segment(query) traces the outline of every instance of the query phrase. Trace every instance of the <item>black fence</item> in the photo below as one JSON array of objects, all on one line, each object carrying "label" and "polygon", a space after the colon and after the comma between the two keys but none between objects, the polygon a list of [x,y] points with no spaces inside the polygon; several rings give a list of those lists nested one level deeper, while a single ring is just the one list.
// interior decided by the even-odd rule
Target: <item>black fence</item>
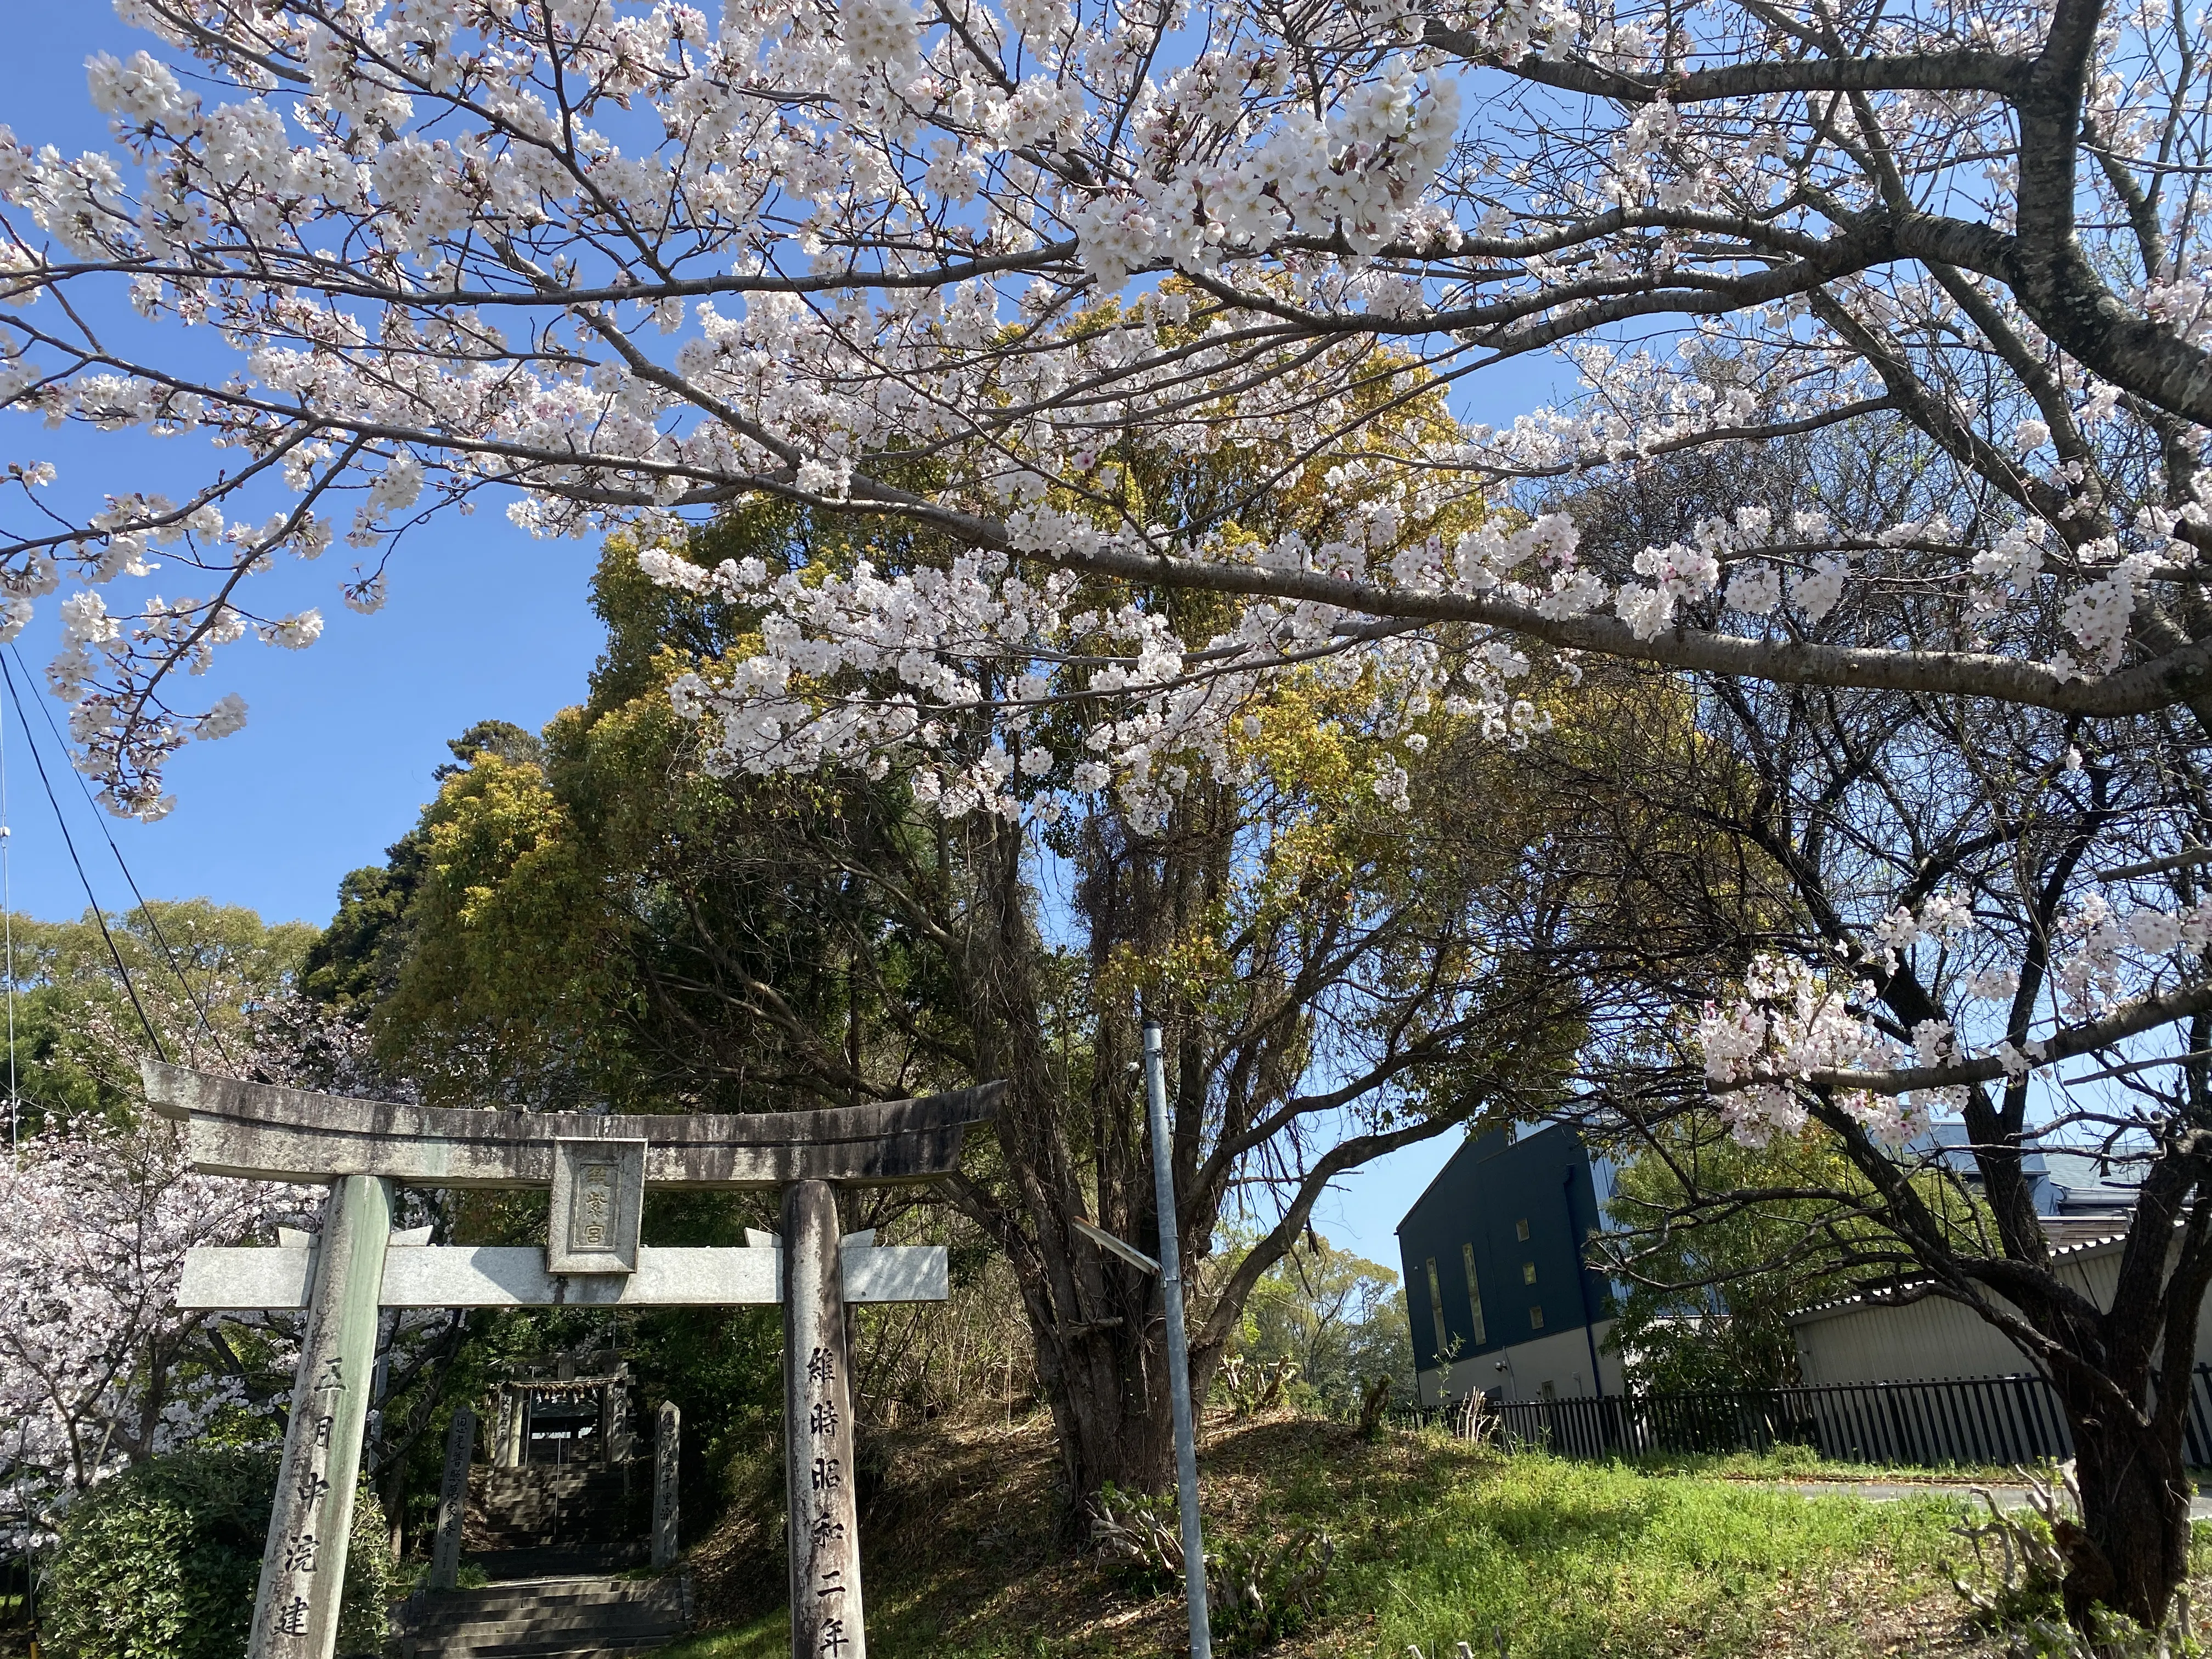
[{"label": "black fence", "polygon": [[[1765,1451],[1779,1445],[1802,1445],[1837,1462],[1922,1466],[1959,1464],[2016,1465],[2072,1456],[2072,1439],[2054,1391],[2045,1377],[2016,1376],[1639,1395],[1486,1403],[1482,1409],[1505,1443],[1579,1458]],[[2196,1367],[2185,1425],[2187,1459],[2193,1467],[2212,1467],[2212,1366]],[[1468,1433],[1476,1419],[1464,1404],[1407,1415]]]}]

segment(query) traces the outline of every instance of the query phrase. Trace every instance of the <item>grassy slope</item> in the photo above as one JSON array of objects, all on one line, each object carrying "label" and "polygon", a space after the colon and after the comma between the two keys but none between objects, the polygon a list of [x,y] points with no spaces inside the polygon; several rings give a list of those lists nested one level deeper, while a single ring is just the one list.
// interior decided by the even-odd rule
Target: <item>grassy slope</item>
[{"label": "grassy slope", "polygon": [[[1974,1651],[1938,1564],[1963,1547],[1949,1532],[1965,1510],[1957,1493],[1877,1504],[1840,1495],[1808,1498],[1713,1477],[1495,1455],[1431,1436],[1397,1434],[1370,1446],[1337,1425],[1285,1417],[1211,1432],[1203,1450],[1209,1540],[1319,1525],[1339,1546],[1330,1605],[1320,1620],[1268,1650],[1281,1659],[1401,1659],[1411,1644],[1433,1659],[1465,1640],[1486,1659],[1504,1632],[1513,1659],[1582,1659],[1582,1656],[1800,1656]],[[878,1659],[1148,1659],[1179,1647],[1180,1601],[1132,1589],[1051,1535],[1055,1515],[1051,1443],[1043,1423],[1007,1430],[934,1430],[878,1443],[886,1463],[865,1520],[870,1641]],[[667,1650],[665,1659],[776,1659],[787,1650],[781,1555],[756,1504],[695,1559],[708,1620],[725,1627]]]}]

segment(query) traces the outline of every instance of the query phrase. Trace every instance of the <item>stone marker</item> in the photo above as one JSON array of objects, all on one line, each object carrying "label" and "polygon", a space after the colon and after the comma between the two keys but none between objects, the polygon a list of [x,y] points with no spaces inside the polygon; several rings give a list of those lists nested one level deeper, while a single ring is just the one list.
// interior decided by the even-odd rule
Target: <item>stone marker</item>
[{"label": "stone marker", "polygon": [[313,1287],[248,1646],[255,1659],[327,1659],[333,1653],[368,1407],[379,1313],[379,1291],[391,1228],[393,1183],[374,1176],[348,1175],[335,1181],[325,1205]]},{"label": "stone marker", "polygon": [[467,1404],[457,1407],[449,1426],[428,1586],[438,1590],[457,1588],[471,1468],[477,1431],[476,1413]]},{"label": "stone marker", "polygon": [[855,1498],[847,1322],[839,1269],[840,1241],[834,1191],[825,1182],[796,1182],[784,1191],[781,1221],[785,1267],[784,1328],[792,1654],[794,1659],[866,1659]]},{"label": "stone marker", "polygon": [[678,1479],[680,1464],[680,1408],[672,1401],[663,1401],[657,1415],[654,1454],[654,1480],[651,1564],[656,1570],[673,1564],[679,1551]]},{"label": "stone marker", "polygon": [[526,1400],[510,1389],[502,1389],[499,1401],[489,1461],[496,1468],[515,1468],[522,1463],[526,1427]]}]

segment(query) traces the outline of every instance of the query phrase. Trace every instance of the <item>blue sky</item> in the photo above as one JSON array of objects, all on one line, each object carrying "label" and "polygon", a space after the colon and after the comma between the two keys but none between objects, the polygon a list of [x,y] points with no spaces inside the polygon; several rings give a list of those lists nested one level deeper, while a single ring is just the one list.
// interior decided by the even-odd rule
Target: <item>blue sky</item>
[{"label": "blue sky", "polygon": [[[446,518],[412,534],[392,565],[389,604],[374,617],[346,611],[337,592],[352,562],[343,548],[264,580],[256,603],[270,614],[313,604],[327,620],[321,641],[297,654],[244,641],[218,654],[200,702],[236,690],[251,708],[247,726],[220,742],[188,745],[168,770],[176,811],[151,826],[112,818],[89,807],[33,704],[26,713],[100,903],[116,909],[130,901],[102,831],[112,836],[147,896],[199,896],[251,907],[270,920],[327,921],[343,873],[372,862],[414,822],[448,739],[477,720],[500,717],[534,729],[580,695],[602,638],[586,599],[597,548],[589,543],[533,541],[489,509],[467,520]],[[0,116],[21,141],[74,151],[109,146],[106,123],[87,100],[83,62],[98,50],[125,56],[150,42],[92,0],[37,6],[9,5],[8,52],[0,54]],[[58,467],[58,498],[84,501],[114,488],[183,489],[204,460],[175,446],[135,435],[47,430],[27,418],[0,415],[0,463],[45,459]],[[9,702],[5,715],[6,803],[13,902],[17,912],[52,918],[79,914],[86,901]],[[1315,1223],[1335,1242],[1395,1267],[1395,1223],[1459,1143],[1450,1133],[1350,1176],[1320,1206]],[[19,644],[33,677],[55,649],[52,601]],[[1512,374],[1516,389],[1543,392],[1541,371]]]},{"label": "blue sky", "polygon": [[[142,889],[151,896],[201,896],[252,907],[270,920],[327,921],[342,874],[372,861],[413,822],[448,738],[477,720],[499,716],[533,728],[580,695],[601,638],[585,598],[597,550],[585,542],[535,542],[489,511],[417,531],[393,563],[391,603],[373,618],[346,611],[337,592],[352,562],[343,548],[278,574],[286,608],[317,605],[328,624],[319,644],[297,654],[245,641],[220,653],[205,684],[206,698],[235,689],[250,704],[246,728],[220,742],[187,746],[168,774],[179,805],[167,820],[151,825],[106,819]],[[121,25],[104,4],[9,5],[9,51],[0,54],[0,118],[26,143],[54,143],[67,152],[108,145],[106,123],[87,100],[83,60],[99,49],[125,55],[151,41]],[[78,501],[111,486],[179,484],[201,458],[138,435],[46,430],[28,418],[0,416],[0,462],[43,458],[60,469],[57,495]],[[47,917],[76,914],[85,902],[10,707],[6,732],[13,897],[18,910]],[[73,775],[53,776],[101,903],[114,908],[127,894]],[[34,674],[53,651],[52,601],[20,647]],[[45,739],[43,715],[28,709],[34,733]]]}]

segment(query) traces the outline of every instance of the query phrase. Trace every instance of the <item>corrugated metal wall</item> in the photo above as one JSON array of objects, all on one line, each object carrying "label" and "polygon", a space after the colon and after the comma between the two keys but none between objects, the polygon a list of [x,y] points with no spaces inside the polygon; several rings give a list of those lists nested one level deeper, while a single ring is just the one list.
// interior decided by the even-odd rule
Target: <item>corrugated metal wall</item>
[{"label": "corrugated metal wall", "polygon": [[[1496,1392],[1508,1401],[1545,1398],[1547,1384],[1552,1397],[1565,1399],[1593,1394],[1618,1395],[1625,1387],[1620,1358],[1607,1348],[1613,1322],[1608,1318],[1587,1328],[1579,1325],[1548,1337],[1490,1351],[1454,1364],[1447,1370],[1425,1370],[1419,1373],[1419,1405],[1433,1407],[1477,1393]],[[1597,1383],[1592,1388],[1591,1347],[1597,1350]]]},{"label": "corrugated metal wall", "polygon": [[[2034,1369],[2027,1358],[1990,1325],[1957,1303],[1932,1297],[1904,1306],[1883,1306],[1856,1303],[1812,1310],[1794,1319],[1804,1382],[1814,1385],[2016,1376]],[[2114,1241],[2066,1252],[2055,1263],[2060,1279],[2104,1308],[2109,1307],[2117,1281],[2121,1245]],[[2212,1297],[2208,1297],[2208,1316],[2199,1323],[2197,1362],[2212,1364]]]}]

